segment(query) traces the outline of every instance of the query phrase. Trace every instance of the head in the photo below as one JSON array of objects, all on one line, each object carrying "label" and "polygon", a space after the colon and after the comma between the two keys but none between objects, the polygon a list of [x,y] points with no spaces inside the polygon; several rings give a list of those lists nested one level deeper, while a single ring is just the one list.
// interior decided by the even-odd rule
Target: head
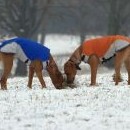
[{"label": "head", "polygon": [[62,74],[59,70],[55,62],[52,57],[51,57],[47,66],[47,70],[52,81],[52,82],[57,89],[62,89],[63,87],[63,80],[64,82]]},{"label": "head", "polygon": [[64,64],[64,71],[66,75],[67,79],[66,78],[67,82],[68,86],[69,85],[73,84],[75,77],[75,76],[77,72],[77,70],[81,70],[81,69],[78,64],[76,64],[73,62],[69,60]]}]

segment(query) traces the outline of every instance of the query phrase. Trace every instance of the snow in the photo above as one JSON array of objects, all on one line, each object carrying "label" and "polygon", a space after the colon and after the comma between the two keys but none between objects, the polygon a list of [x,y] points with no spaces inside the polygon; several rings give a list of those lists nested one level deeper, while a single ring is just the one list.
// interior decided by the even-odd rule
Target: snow
[{"label": "snow", "polygon": [[[50,34],[45,37],[45,41],[44,45],[48,47],[49,48],[50,48],[52,54],[55,55],[71,54],[73,49],[73,52],[80,44],[80,37],[75,35],[60,35],[54,34]],[[87,39],[85,40],[92,38],[90,39],[97,37],[101,37],[99,36],[87,35],[85,39]],[[38,41],[40,41],[39,39],[41,38],[38,38]]]},{"label": "snow", "polygon": [[94,86],[89,87],[90,79],[90,74],[81,75],[77,75],[75,80],[76,88],[72,89],[68,87],[62,90],[56,90],[52,84],[49,77],[44,78],[47,85],[47,89],[41,89],[37,78],[34,78],[33,86],[32,90],[28,89],[26,85],[28,79],[19,77],[9,78],[8,83],[8,91],[0,91],[0,109],[1,107],[0,114],[0,130],[60,130],[88,130],[86,129],[93,130],[129,130],[130,128],[130,89],[127,83],[127,77],[126,73],[123,73],[122,76],[124,80],[117,86],[115,86],[112,80],[112,76],[113,72],[106,73],[108,74],[102,73],[98,73],[97,82],[98,80],[98,86],[94,87]]},{"label": "snow", "polygon": [[76,49],[79,45],[80,41],[79,37],[77,36],[75,36],[71,35],[73,36],[67,35],[47,35],[45,39],[45,47],[46,45],[49,49],[50,48],[52,54],[54,55],[58,55],[63,54],[61,55],[68,53],[72,53],[72,50]]},{"label": "snow", "polygon": [[[68,87],[62,90],[56,90],[53,85],[49,77],[44,77],[45,83],[46,81],[47,88],[43,89],[40,88],[40,84],[37,78],[35,77],[33,82],[33,86],[32,90],[27,88],[28,77],[13,77],[8,79],[8,90],[4,91],[0,90],[0,130],[68,130],[66,129],[73,130],[130,130],[130,86],[127,85],[127,76],[126,72],[122,72],[123,81],[117,87],[112,80],[112,76],[113,72],[108,69],[101,67],[99,70],[97,77],[98,86],[89,86],[90,82],[90,68],[86,66],[83,70],[85,75],[81,75],[79,71],[75,80],[76,88],[72,89]],[[70,37],[66,36],[46,36],[45,44],[50,48],[53,55],[61,54],[72,53],[79,44],[80,38],[73,36]]]}]

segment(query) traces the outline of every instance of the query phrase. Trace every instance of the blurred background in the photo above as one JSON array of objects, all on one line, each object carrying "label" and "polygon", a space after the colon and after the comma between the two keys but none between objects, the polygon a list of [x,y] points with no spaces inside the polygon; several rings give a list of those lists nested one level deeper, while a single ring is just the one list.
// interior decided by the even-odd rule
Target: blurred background
[{"label": "blurred background", "polygon": [[[15,35],[19,37],[23,37],[31,39],[39,42],[50,48],[53,55],[58,65],[61,70],[63,69],[63,65],[64,63],[74,50],[78,46],[83,43],[84,40],[105,35],[121,34],[122,35],[129,36],[130,28],[130,0],[0,0],[0,38],[2,39],[3,36]],[[20,61],[14,60],[14,68],[12,71],[12,75],[23,76],[27,74],[27,70],[25,64]],[[105,65],[109,68],[111,68],[113,64],[113,60]]]}]

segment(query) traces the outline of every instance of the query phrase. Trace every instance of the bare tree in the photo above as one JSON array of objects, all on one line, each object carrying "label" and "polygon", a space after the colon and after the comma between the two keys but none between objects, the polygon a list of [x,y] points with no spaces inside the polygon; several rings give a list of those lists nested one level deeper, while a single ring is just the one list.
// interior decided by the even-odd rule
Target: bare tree
[{"label": "bare tree", "polygon": [[124,1],[120,0],[111,0],[107,1],[109,2],[110,9],[109,11],[109,15],[108,18],[109,16],[108,30],[108,34],[119,34],[124,33],[122,34],[126,33],[125,34],[128,32],[124,31],[123,27],[124,29],[124,25],[129,21],[127,21],[130,15],[129,9],[130,5],[130,1],[128,0],[122,0]]},{"label": "bare tree", "polygon": [[107,19],[108,23],[108,29],[107,34],[112,35],[119,34],[123,34],[127,35],[128,31],[127,33],[128,29],[126,28],[129,26],[127,26],[130,19],[129,16],[130,18],[130,10],[129,12],[130,5],[130,1],[128,0],[97,0],[97,5],[98,9],[100,8],[104,13],[106,16],[108,20]]},{"label": "bare tree", "polygon": [[[60,22],[65,24],[63,25],[66,26],[66,27],[70,25],[73,20],[73,27],[71,25],[71,29],[68,27],[69,28],[65,33],[77,35],[80,35],[80,42],[81,44],[84,40],[86,35],[86,21],[88,13],[89,13],[87,9],[88,5],[87,1],[85,0],[70,0],[72,1],[68,0],[65,1],[61,0],[55,0],[55,1],[50,12],[50,17],[54,17],[54,18],[57,22],[58,24],[60,20]],[[57,12],[54,10],[58,9],[59,7],[60,12]],[[74,26],[76,28],[73,28]],[[71,32],[68,32],[69,31]]]},{"label": "bare tree", "polygon": [[[0,17],[0,27],[4,30],[9,33],[9,32],[15,34],[16,36],[23,37],[32,38],[32,37],[38,30],[41,25],[42,21],[43,23],[44,16],[48,10],[48,7],[52,0],[23,0],[19,1],[15,0],[0,0],[0,12],[1,10]],[[26,74],[25,64],[19,61],[18,64],[18,69],[16,69],[16,75],[21,75],[21,76]]]},{"label": "bare tree", "polygon": [[8,31],[12,32],[16,35],[19,36],[28,37],[32,37],[33,34],[37,31],[41,24],[44,16],[47,11],[49,5],[51,1],[52,0],[23,0],[19,1],[15,0],[1,0],[0,5],[1,5],[0,8],[1,12],[0,17],[1,18],[0,23],[0,27]]}]

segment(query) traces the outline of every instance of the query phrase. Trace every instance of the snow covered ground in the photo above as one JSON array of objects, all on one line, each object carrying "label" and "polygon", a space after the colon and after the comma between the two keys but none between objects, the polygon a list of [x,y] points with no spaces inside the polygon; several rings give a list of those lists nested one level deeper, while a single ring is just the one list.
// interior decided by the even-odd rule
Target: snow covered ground
[{"label": "snow covered ground", "polygon": [[[37,78],[34,78],[33,89],[29,90],[26,85],[27,85],[27,77],[23,78],[17,77],[9,78],[8,83],[8,90],[4,91],[0,90],[0,130],[69,130],[130,130],[130,86],[127,85],[127,76],[125,72],[122,74],[124,81],[117,86],[115,86],[112,80],[112,76],[113,72],[105,68],[99,68],[104,71],[99,71],[97,80],[99,85],[95,87],[89,87],[90,79],[90,74],[81,75],[79,71],[75,81],[76,88],[72,89],[68,87],[63,90],[56,90],[51,82],[49,77],[44,77],[47,87],[47,88],[42,90],[39,83]],[[49,47],[53,55],[59,55],[63,54],[72,53],[79,44],[80,38],[73,36],[70,37],[66,36],[47,36],[46,38],[45,45]],[[84,69],[81,69],[87,73],[90,67]],[[63,59],[59,65],[64,64],[65,60]]]},{"label": "snow covered ground", "polygon": [[77,75],[75,80],[76,88],[73,89],[67,88],[63,90],[56,90],[52,84],[49,77],[45,77],[45,81],[47,85],[47,88],[42,90],[38,81],[37,78],[34,78],[33,86],[32,90],[27,89],[27,78],[22,78],[16,77],[8,79],[8,90],[4,91],[0,90],[0,130],[130,130],[130,86],[127,85],[127,77],[126,72],[122,74],[124,81],[117,86],[115,86],[112,80],[112,76],[113,72],[109,71],[105,73],[98,74],[97,80],[99,85],[96,87],[89,87],[90,79],[90,74],[82,75]]}]

